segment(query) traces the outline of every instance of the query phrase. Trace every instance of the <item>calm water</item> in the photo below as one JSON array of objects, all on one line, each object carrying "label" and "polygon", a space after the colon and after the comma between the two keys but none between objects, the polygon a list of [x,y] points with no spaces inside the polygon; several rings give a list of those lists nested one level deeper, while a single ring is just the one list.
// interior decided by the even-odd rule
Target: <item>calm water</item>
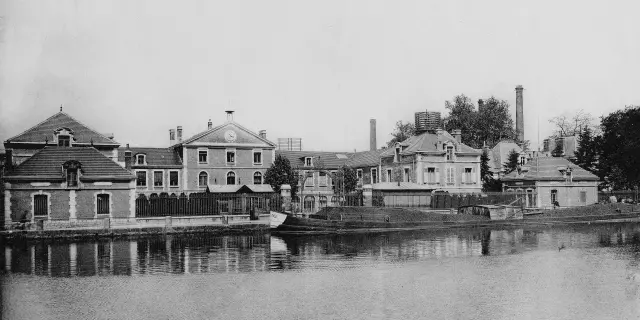
[{"label": "calm water", "polygon": [[272,236],[268,235],[211,237],[205,236],[176,236],[146,239],[86,242],[37,242],[4,244],[0,253],[2,313],[4,319],[448,319],[640,319],[640,224],[609,224],[574,227],[495,230],[418,231],[375,234],[305,236]]}]

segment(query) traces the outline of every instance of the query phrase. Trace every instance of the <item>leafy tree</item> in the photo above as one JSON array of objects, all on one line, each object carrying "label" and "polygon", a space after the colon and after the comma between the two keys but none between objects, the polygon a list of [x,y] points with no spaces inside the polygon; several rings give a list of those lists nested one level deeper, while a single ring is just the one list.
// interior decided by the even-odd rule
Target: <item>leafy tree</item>
[{"label": "leafy tree", "polygon": [[488,151],[487,149],[483,149],[480,160],[481,161],[480,166],[480,173],[484,183],[487,177],[491,177],[492,175],[491,170],[490,172],[489,159]]},{"label": "leafy tree", "polygon": [[285,184],[289,184],[291,186],[291,190],[292,196],[296,195],[298,190],[298,176],[296,171],[292,167],[289,160],[285,157],[281,155],[277,155],[271,167],[266,170],[264,180],[266,184],[270,184],[274,191],[279,194],[281,185]]},{"label": "leafy tree", "polygon": [[333,189],[335,194],[349,193],[355,191],[358,184],[358,180],[356,170],[347,166],[343,166],[338,169],[333,177],[334,179],[334,185]]},{"label": "leafy tree", "polygon": [[416,131],[414,123],[409,122],[405,123],[401,121],[397,121],[396,126],[393,133],[391,135],[394,137],[389,141],[387,143],[388,148],[392,146],[397,142],[401,142],[415,135]]},{"label": "leafy tree", "polygon": [[552,150],[552,153],[551,153],[553,157],[561,157],[564,155],[564,151],[563,144],[561,143],[556,142],[556,144],[554,150]]},{"label": "leafy tree", "polygon": [[600,152],[597,165],[600,178],[604,181],[603,186],[612,188],[616,190],[623,189],[632,189],[640,185],[640,106],[631,106],[621,110],[616,111],[602,118],[601,128],[603,133],[599,145]]},{"label": "leafy tree", "polygon": [[592,135],[592,131],[589,127],[585,127],[580,134],[578,140],[579,142],[578,147],[575,153],[575,159],[574,163],[584,169],[592,172],[596,172],[596,165],[599,153],[600,153],[600,137]]},{"label": "leafy tree", "polygon": [[504,171],[505,169],[505,174],[508,174],[518,169],[519,163],[519,153],[514,149],[509,152],[507,159],[507,163],[506,161],[503,165]]},{"label": "leafy tree", "polygon": [[445,101],[445,108],[449,111],[449,115],[444,118],[444,126],[450,132],[455,129],[460,129],[462,132],[462,141],[470,144],[475,147],[480,147],[475,145],[477,139],[476,134],[476,119],[478,114],[474,105],[471,99],[463,94],[461,94],[454,97],[452,101]]}]

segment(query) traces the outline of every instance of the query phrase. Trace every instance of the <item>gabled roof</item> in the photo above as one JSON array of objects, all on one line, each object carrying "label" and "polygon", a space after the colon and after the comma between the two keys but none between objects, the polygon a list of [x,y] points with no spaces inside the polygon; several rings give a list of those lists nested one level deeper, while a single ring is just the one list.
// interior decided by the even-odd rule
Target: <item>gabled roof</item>
[{"label": "gabled roof", "polygon": [[346,164],[351,167],[355,168],[362,167],[367,167],[378,166],[380,163],[380,158],[382,154],[387,150],[385,149],[380,149],[376,150],[366,151],[361,152],[357,152],[353,153],[351,157],[347,160]]},{"label": "gabled roof", "polygon": [[497,144],[488,152],[490,169],[495,172],[499,172],[503,169],[503,165],[508,161],[508,156],[511,151],[514,150],[519,153],[523,152],[522,151],[521,147],[514,142],[510,141],[501,141]]},{"label": "gabled roof", "polygon": [[207,187],[211,193],[255,193],[274,192],[271,186],[267,184],[260,185],[208,185]]},{"label": "gabled roof", "polygon": [[49,118],[43,121],[20,134],[6,140],[5,143],[18,143],[22,142],[43,143],[47,140],[51,143],[54,139],[54,131],[61,128],[70,128],[73,132],[76,143],[90,144],[92,141],[94,145],[111,145],[118,146],[119,143],[103,135],[83,124],[64,112],[60,111]]},{"label": "gabled roof", "polygon": [[287,158],[290,162],[292,167],[306,168],[310,168],[305,166],[304,159],[307,157],[312,157],[314,166],[317,165],[316,161],[320,160],[326,169],[336,169],[346,164],[348,160],[352,155],[352,153],[340,152],[307,151],[298,151],[276,150],[276,155],[281,155]]},{"label": "gabled roof", "polygon": [[[458,146],[456,153],[471,153],[480,155],[481,151],[470,147],[462,143],[458,143],[456,139],[446,131],[442,130],[441,134],[437,134],[426,132],[411,137],[401,142],[400,141],[400,146],[406,147],[400,154],[406,155],[424,152],[445,152],[437,149],[438,142],[445,143],[449,142]],[[382,157],[394,156],[394,148],[392,147],[382,153]]]},{"label": "gabled roof", "polygon": [[581,168],[564,158],[558,157],[538,157],[538,158],[531,159],[525,167],[529,170],[519,175],[517,171],[510,173],[503,178],[503,181],[521,181],[525,180],[530,181],[564,181],[568,179],[563,176],[562,170],[570,168],[573,181],[596,181],[600,179],[597,176],[590,172]]},{"label": "gabled roof", "polygon": [[[244,144],[257,145],[261,145],[264,147],[271,147],[275,148],[276,144],[268,140],[261,137],[257,134],[233,121],[228,121],[228,122],[199,133],[175,145],[183,145],[198,144],[202,143],[203,145],[210,144],[240,145]],[[225,141],[225,132],[232,129],[237,135],[236,141],[231,142]]]},{"label": "gabled roof", "polygon": [[432,186],[423,185],[411,182],[383,182],[381,183],[377,183],[372,185],[372,189],[375,190],[399,191],[418,190],[424,191],[425,190],[429,191],[434,190],[434,187]]},{"label": "gabled roof", "polygon": [[24,178],[24,180],[53,179],[64,179],[62,165],[69,160],[74,160],[80,162],[81,166],[81,180],[101,179],[108,180],[132,180],[136,178],[128,171],[104,155],[93,147],[67,147],[47,146],[16,167],[4,177],[8,180]]},{"label": "gabled roof", "polygon": [[135,165],[135,156],[138,154],[145,154],[146,166],[155,166],[159,167],[166,166],[164,167],[173,166],[182,166],[182,162],[180,158],[176,152],[171,148],[161,148],[139,147],[132,148],[118,148],[118,161],[121,162],[125,161],[125,151],[132,151],[133,163],[133,167],[137,166],[139,165]]}]

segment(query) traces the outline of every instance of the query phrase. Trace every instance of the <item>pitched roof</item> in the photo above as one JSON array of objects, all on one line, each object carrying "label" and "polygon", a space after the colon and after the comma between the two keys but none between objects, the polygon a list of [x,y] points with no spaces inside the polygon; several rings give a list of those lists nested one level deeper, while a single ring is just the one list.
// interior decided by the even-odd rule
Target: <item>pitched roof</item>
[{"label": "pitched roof", "polygon": [[388,149],[380,149],[376,150],[366,151],[353,153],[346,163],[347,165],[355,168],[360,167],[365,167],[378,166],[380,163],[380,156]]},{"label": "pitched roof", "polygon": [[43,178],[55,178],[64,179],[62,165],[69,160],[74,160],[80,162],[81,166],[81,180],[102,177],[129,180],[136,179],[131,173],[104,155],[93,147],[67,147],[47,146],[16,167],[5,176],[6,179],[24,177]]},{"label": "pitched roof", "polygon": [[563,175],[562,170],[570,168],[573,181],[596,181],[600,179],[597,176],[590,172],[581,168],[564,158],[558,157],[538,157],[529,161],[525,167],[529,171],[523,172],[519,175],[517,171],[510,173],[503,178],[503,181],[520,181],[524,180],[533,181],[565,181],[566,179]]},{"label": "pitched roof", "polygon": [[274,192],[271,186],[267,184],[263,184],[261,185],[208,185],[209,192],[214,193],[235,193],[239,191],[244,192],[252,192],[257,193],[270,192]]},{"label": "pitched roof", "polygon": [[[456,139],[446,131],[442,130],[441,134],[437,134],[426,132],[411,137],[401,142],[400,145],[406,147],[402,152],[403,155],[424,152],[445,152],[437,149],[438,142],[445,143],[450,142],[458,146],[457,152],[468,153],[481,154],[481,151],[470,147],[463,143],[458,143]],[[394,151],[393,148],[388,148],[381,156],[385,157],[394,155]]]},{"label": "pitched roof", "polygon": [[73,136],[76,142],[89,144],[92,142],[95,144],[119,145],[119,143],[101,134],[81,123],[64,112],[60,111],[52,116],[18,135],[6,140],[6,143],[25,142],[37,142],[44,143],[45,140],[52,141],[54,140],[54,131],[61,128],[68,128],[72,130],[74,134]]},{"label": "pitched roof", "polygon": [[[263,144],[269,147],[276,147],[276,144],[268,140],[261,137],[257,134],[250,130],[233,121],[229,121],[223,124],[204,131],[194,135],[176,144],[177,145],[193,144],[198,142],[213,143],[236,144],[241,144],[245,143],[254,144]],[[224,139],[224,135],[227,130],[232,130],[235,129],[240,131],[235,142],[228,142]]]},{"label": "pitched roof", "polygon": [[384,182],[378,183],[372,185],[373,190],[401,191],[414,190],[432,190],[435,188],[432,186],[423,185],[411,182],[400,182],[398,185],[398,182]]},{"label": "pitched roof", "polygon": [[497,144],[488,152],[490,169],[495,172],[501,171],[503,168],[503,163],[507,162],[509,153],[513,150],[519,153],[523,150],[515,142],[507,141],[501,141]]},{"label": "pitched roof", "polygon": [[[182,162],[178,154],[171,148],[161,148],[139,147],[132,148],[118,148],[118,161],[121,162],[125,161],[125,151],[131,151],[134,158],[138,154],[144,154],[147,165],[145,166],[181,166]],[[133,164],[134,167],[138,165]]]},{"label": "pitched roof", "polygon": [[287,158],[290,162],[292,167],[306,168],[304,165],[304,159],[307,157],[312,157],[314,162],[320,160],[326,169],[338,168],[346,164],[352,153],[338,152],[309,151],[298,151],[276,150],[276,155],[281,155]]}]

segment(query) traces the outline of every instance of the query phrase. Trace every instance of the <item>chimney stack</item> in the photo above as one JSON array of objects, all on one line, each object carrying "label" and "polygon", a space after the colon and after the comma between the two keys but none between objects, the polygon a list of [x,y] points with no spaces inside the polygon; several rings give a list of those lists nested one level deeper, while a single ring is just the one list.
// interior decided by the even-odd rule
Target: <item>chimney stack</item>
[{"label": "chimney stack", "polygon": [[523,88],[521,85],[517,85],[515,91],[516,89],[516,130],[518,143],[522,143],[524,140],[524,130],[523,107]]},{"label": "chimney stack", "polygon": [[372,151],[377,149],[377,144],[376,140],[377,136],[376,131],[376,119],[370,119],[370,150]]},{"label": "chimney stack", "polygon": [[212,128],[212,123],[211,119],[209,119],[208,124],[208,130],[211,130]]},{"label": "chimney stack", "polygon": [[260,138],[265,139],[266,141],[267,137],[266,134],[266,130],[260,130],[259,133]]},{"label": "chimney stack", "polygon": [[182,126],[177,126],[177,139],[176,137],[177,143],[181,143],[182,141]]},{"label": "chimney stack", "polygon": [[127,150],[125,150],[124,155],[125,168],[127,169],[131,169],[133,157],[132,158],[132,153],[129,149],[127,144]]},{"label": "chimney stack", "polygon": [[234,111],[232,110],[228,110],[226,111],[225,111],[227,115],[227,122],[232,122],[233,120],[233,115]]},{"label": "chimney stack", "polygon": [[462,137],[462,131],[460,129],[457,129],[453,130],[453,135],[458,143],[461,143]]},{"label": "chimney stack", "polygon": [[175,133],[175,129],[169,129],[170,137],[170,146],[175,144],[176,140]]},{"label": "chimney stack", "polygon": [[7,172],[12,170],[13,168],[13,154],[12,149],[6,149],[5,152],[5,169]]}]

